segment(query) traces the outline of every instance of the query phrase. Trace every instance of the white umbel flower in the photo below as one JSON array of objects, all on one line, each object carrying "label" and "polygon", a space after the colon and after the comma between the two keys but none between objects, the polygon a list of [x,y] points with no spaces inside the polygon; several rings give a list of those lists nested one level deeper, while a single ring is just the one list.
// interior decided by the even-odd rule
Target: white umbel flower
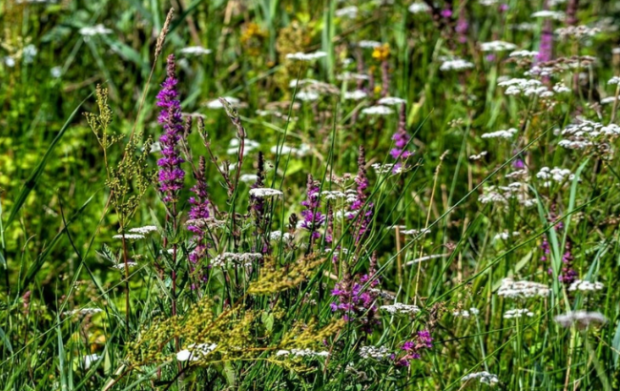
[{"label": "white umbel flower", "polygon": [[294,355],[292,356],[305,357],[327,357],[331,354],[327,351],[313,351],[309,349],[293,349],[289,350],[280,350],[276,352],[276,357]]},{"label": "white umbel flower", "polygon": [[209,49],[205,48],[201,46],[188,46],[190,47],[181,48],[180,53],[188,55],[206,55],[211,53],[212,51]]},{"label": "white umbel flower", "polygon": [[380,105],[375,105],[377,106],[373,106],[363,109],[362,112],[363,114],[370,115],[377,115],[381,116],[393,114],[393,110],[386,106]]},{"label": "white umbel flower", "polygon": [[474,68],[474,64],[468,61],[461,59],[454,59],[452,60],[448,60],[443,62],[439,69],[442,71],[460,71],[468,69]]},{"label": "white umbel flower", "polygon": [[576,280],[570,286],[568,290],[571,291],[584,291],[586,292],[591,291],[601,290],[605,287],[602,283],[598,282],[592,282],[588,281]]},{"label": "white umbel flower", "polygon": [[516,318],[520,318],[525,316],[529,317],[533,317],[534,313],[527,309],[512,309],[514,310],[509,310],[504,313],[504,318],[507,319]]},{"label": "white umbel flower", "polygon": [[550,290],[546,285],[534,282],[526,281],[515,281],[511,278],[504,278],[502,282],[497,294],[507,298],[521,298],[544,297],[549,296]]},{"label": "white umbel flower", "polygon": [[605,316],[599,312],[589,312],[581,310],[569,312],[565,314],[559,315],[554,318],[557,323],[564,327],[570,327],[574,325],[581,329],[589,327],[590,325],[599,324],[604,324],[608,321]]},{"label": "white umbel flower", "polygon": [[112,33],[112,31],[101,24],[91,27],[84,27],[79,30],[79,32],[81,35],[86,37],[98,35],[104,35]]},{"label": "white umbel flower", "polygon": [[381,46],[382,44],[381,42],[369,40],[361,40],[363,41],[359,41],[358,46],[362,48],[375,48]]},{"label": "white umbel flower", "polygon": [[157,231],[157,227],[153,225],[148,225],[146,226],[133,228],[128,230],[128,232],[133,233],[144,235],[145,235],[151,232]]},{"label": "white umbel flower", "polygon": [[485,139],[490,138],[511,139],[512,139],[517,132],[518,130],[515,128],[511,128],[507,130],[501,130],[493,132],[486,133],[482,135],[480,136]]},{"label": "white umbel flower", "polygon": [[458,317],[466,318],[470,318],[472,316],[476,317],[479,313],[479,310],[476,308],[471,307],[473,308],[462,310],[457,310],[453,311],[453,316]]},{"label": "white umbel flower", "polygon": [[406,103],[406,100],[396,97],[386,97],[379,99],[378,104],[387,106],[400,105]]},{"label": "white umbel flower", "polygon": [[533,18],[550,19],[558,20],[562,20],[565,18],[565,14],[563,12],[557,11],[545,10],[540,11],[536,12],[530,16]]},{"label": "white umbel flower", "polygon": [[250,195],[255,197],[262,198],[280,197],[283,195],[282,191],[276,189],[266,188],[255,188],[250,190]]},{"label": "white umbel flower", "polygon": [[355,90],[350,92],[348,91],[344,93],[343,98],[346,100],[355,100],[355,101],[363,99],[368,97],[368,95],[365,91],[361,90]]},{"label": "white umbel flower", "polygon": [[322,51],[315,51],[317,52],[309,53],[298,52],[296,53],[290,53],[286,55],[286,59],[298,61],[302,61],[309,62],[326,56],[327,54],[326,52]]},{"label": "white umbel flower", "polygon": [[481,43],[481,50],[485,52],[497,52],[504,51],[513,50],[517,48],[517,45],[516,45],[512,43],[501,41],[493,41],[489,42]]},{"label": "white umbel flower", "polygon": [[408,11],[411,13],[415,14],[428,12],[430,11],[430,7],[425,3],[421,2],[414,2],[408,7]]},{"label": "white umbel flower", "polygon": [[335,13],[334,13],[336,17],[355,19],[358,13],[358,8],[355,6],[350,6],[342,8],[341,8],[335,11]]},{"label": "white umbel flower", "polygon": [[416,313],[420,312],[420,311],[419,307],[415,305],[411,305],[400,303],[393,303],[395,304],[381,306],[380,309],[384,310],[391,314],[402,313],[406,314],[411,313]]},{"label": "white umbel flower", "polygon": [[116,239],[122,239],[123,237],[127,240],[140,240],[145,238],[145,236],[141,234],[132,234],[126,233],[128,234],[124,234],[114,235],[113,238]]},{"label": "white umbel flower", "polygon": [[[220,109],[224,108],[224,106],[219,99],[216,99],[211,101],[206,104],[206,107],[210,109]],[[240,104],[240,100],[236,98],[232,97],[221,97],[226,101],[230,104],[230,105],[234,107],[239,105]]]},{"label": "white umbel flower", "polygon": [[461,382],[467,382],[471,380],[477,380],[481,383],[493,386],[499,383],[498,376],[490,373],[486,371],[481,371],[483,372],[471,373],[465,376],[461,380]]},{"label": "white umbel flower", "polygon": [[378,347],[370,346],[362,346],[359,353],[361,357],[366,359],[371,358],[377,360],[381,360],[389,357],[391,353],[385,346]]},{"label": "white umbel flower", "polygon": [[530,57],[528,58],[530,58],[538,56],[539,52],[535,51],[521,50],[510,52],[509,57],[522,58]]}]

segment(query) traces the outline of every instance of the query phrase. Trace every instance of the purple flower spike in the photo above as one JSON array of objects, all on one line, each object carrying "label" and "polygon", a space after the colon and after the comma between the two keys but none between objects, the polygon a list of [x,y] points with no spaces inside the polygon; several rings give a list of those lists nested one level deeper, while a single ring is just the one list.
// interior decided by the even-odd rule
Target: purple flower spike
[{"label": "purple flower spike", "polygon": [[318,210],[320,207],[320,188],[318,183],[314,181],[311,175],[308,175],[307,190],[307,199],[300,203],[307,208],[301,212],[303,219],[301,223],[302,228],[310,232],[312,240],[320,238],[320,234],[318,230],[325,222],[325,216]]},{"label": "purple flower spike", "polygon": [[167,77],[162,84],[162,88],[157,96],[157,106],[162,109],[158,117],[158,122],[163,125],[164,133],[160,138],[162,158],[158,160],[159,172],[159,188],[163,196],[164,203],[176,204],[178,197],[178,193],[183,187],[185,173],[180,165],[185,161],[181,158],[177,147],[184,133],[180,104],[178,97],[178,92],[176,86],[178,82],[175,75],[175,65],[174,56],[170,55],[167,59]]}]

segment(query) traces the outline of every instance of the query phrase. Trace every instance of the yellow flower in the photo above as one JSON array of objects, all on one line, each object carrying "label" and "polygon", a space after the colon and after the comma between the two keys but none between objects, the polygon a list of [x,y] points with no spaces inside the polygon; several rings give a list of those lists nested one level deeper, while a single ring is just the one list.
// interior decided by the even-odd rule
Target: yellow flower
[{"label": "yellow flower", "polygon": [[384,44],[384,45],[379,46],[374,49],[372,55],[373,58],[379,61],[384,61],[388,58],[390,53],[390,49],[388,44]]}]

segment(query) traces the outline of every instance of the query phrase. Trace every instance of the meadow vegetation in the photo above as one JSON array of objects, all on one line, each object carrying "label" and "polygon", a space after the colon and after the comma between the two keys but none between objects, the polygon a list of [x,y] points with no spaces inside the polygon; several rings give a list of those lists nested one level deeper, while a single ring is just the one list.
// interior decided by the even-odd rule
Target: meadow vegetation
[{"label": "meadow vegetation", "polygon": [[315,0],[103,0],[5,0],[0,8],[0,388],[4,390],[540,390],[611,390],[620,388],[620,286],[614,282],[620,271],[620,186],[618,104],[620,93],[620,3],[601,0]]}]

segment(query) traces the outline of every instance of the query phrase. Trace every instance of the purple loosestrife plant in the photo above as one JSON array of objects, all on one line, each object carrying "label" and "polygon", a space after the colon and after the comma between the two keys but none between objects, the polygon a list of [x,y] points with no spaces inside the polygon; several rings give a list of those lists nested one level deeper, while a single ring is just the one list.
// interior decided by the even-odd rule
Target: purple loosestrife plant
[{"label": "purple loosestrife plant", "polygon": [[362,331],[369,334],[373,332],[373,326],[378,322],[375,318],[377,311],[376,301],[378,296],[376,292],[370,289],[379,285],[380,282],[376,274],[377,268],[377,259],[375,253],[371,259],[369,271],[358,279],[358,282],[354,282],[352,277],[347,269],[341,281],[337,283],[331,294],[338,300],[330,305],[333,312],[341,312],[345,321],[354,321],[359,322]]},{"label": "purple loosestrife plant", "polygon": [[307,183],[307,199],[300,203],[306,208],[301,213],[303,219],[301,223],[301,227],[309,232],[311,236],[311,243],[320,237],[320,233],[318,230],[325,222],[325,216],[319,211],[320,205],[320,190],[319,183],[313,180],[312,176],[309,173]]},{"label": "purple loosestrife plant", "polygon": [[[539,53],[536,59],[540,62],[544,62],[551,61],[553,57],[553,33],[553,23],[551,19],[546,19],[543,23],[543,28],[541,32],[541,35],[539,47]],[[549,7],[548,0],[544,1],[543,9],[548,11]]]},{"label": "purple loosestrife plant", "polygon": [[401,348],[405,353],[405,355],[395,360],[397,366],[404,366],[408,367],[411,361],[415,359],[420,359],[422,354],[426,350],[431,349],[433,345],[432,344],[433,339],[429,330],[420,330],[415,336],[414,340],[407,341],[403,344]]},{"label": "purple loosestrife plant", "polygon": [[163,157],[158,161],[159,171],[159,190],[163,195],[163,199],[166,204],[175,204],[178,199],[178,192],[182,189],[185,175],[181,165],[184,161],[179,154],[178,147],[180,141],[184,133],[180,103],[176,86],[178,82],[175,75],[175,63],[174,56],[170,55],[167,59],[167,77],[162,84],[162,88],[157,97],[157,106],[162,108],[158,118],[158,122],[163,125],[164,133],[160,138],[161,150]]},{"label": "purple loosestrife plant", "polygon": [[189,198],[189,202],[191,206],[189,213],[188,230],[193,233],[196,246],[189,256],[190,261],[194,264],[198,263],[201,259],[205,258],[207,250],[206,237],[207,239],[207,221],[210,216],[209,208],[210,204],[209,197],[207,190],[206,175],[206,165],[205,158],[201,156],[200,161],[199,169],[196,175],[196,185],[190,189],[196,195]]},{"label": "purple loosestrife plant", "polygon": [[409,143],[411,138],[406,129],[406,113],[405,104],[402,104],[399,113],[399,122],[397,132],[392,136],[392,140],[394,140],[394,148],[390,152],[391,156],[397,161],[394,165],[393,170],[394,174],[401,172],[405,167],[405,162],[413,153],[407,149]]},{"label": "purple loosestrife plant", "polygon": [[351,212],[348,217],[351,219],[355,219],[354,229],[355,243],[358,244],[365,236],[369,229],[373,214],[373,203],[371,202],[366,203],[367,197],[366,192],[369,186],[369,181],[367,176],[365,154],[364,147],[359,147],[358,168],[358,173],[355,179],[356,187],[356,197],[350,207]]}]

